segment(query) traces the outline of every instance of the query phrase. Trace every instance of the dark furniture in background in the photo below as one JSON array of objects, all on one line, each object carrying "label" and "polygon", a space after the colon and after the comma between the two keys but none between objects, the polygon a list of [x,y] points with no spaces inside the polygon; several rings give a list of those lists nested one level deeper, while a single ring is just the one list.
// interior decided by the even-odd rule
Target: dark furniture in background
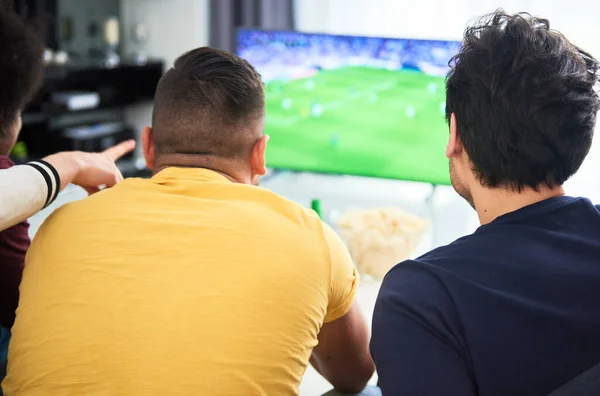
[{"label": "dark furniture in background", "polygon": [[[12,2],[15,11],[35,29],[47,49],[66,54],[66,61],[57,62],[55,55],[46,67],[43,83],[38,94],[23,112],[23,128],[12,155],[16,163],[66,150],[99,151],[121,141],[135,137],[135,131],[125,121],[125,107],[142,102],[151,102],[158,82],[162,75],[164,67],[162,61],[149,61],[142,64],[125,61],[113,63],[107,61],[107,46],[104,33],[104,22],[111,17],[119,17],[120,0],[0,0],[0,2]],[[138,175],[132,154],[118,164],[127,175]],[[119,52],[118,46],[114,50]]]},{"label": "dark furniture in background", "polygon": [[[134,131],[125,123],[123,107],[142,102],[150,102],[153,98],[157,84],[163,73],[163,63],[158,60],[142,65],[122,64],[113,68],[92,64],[72,64],[60,67],[52,66],[47,67],[42,87],[38,95],[23,112],[23,127],[19,140],[24,145],[26,155],[20,154],[17,149],[13,156],[22,161],[31,158],[38,158],[58,151],[73,150],[98,151],[118,142],[134,137]],[[55,100],[57,94],[75,95],[79,93],[95,94],[98,99],[97,104],[83,109],[73,109]],[[65,131],[80,127],[88,128],[89,133],[84,131],[76,140]],[[97,127],[112,125],[114,130],[110,133],[98,133]],[[120,123],[123,127],[119,129],[113,127]],[[86,132],[90,139],[85,139]]]},{"label": "dark furniture in background", "polygon": [[8,4],[37,32],[47,48],[54,50],[67,50],[71,55],[83,58],[91,53],[98,53],[102,48],[104,38],[103,25],[107,17],[119,17],[120,9],[120,0],[0,0],[0,3]]}]

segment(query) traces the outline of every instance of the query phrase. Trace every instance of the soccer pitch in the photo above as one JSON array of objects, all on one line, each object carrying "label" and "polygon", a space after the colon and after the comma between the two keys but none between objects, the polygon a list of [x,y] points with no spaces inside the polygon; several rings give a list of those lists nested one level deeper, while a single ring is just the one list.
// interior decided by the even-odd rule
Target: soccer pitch
[{"label": "soccer pitch", "polygon": [[310,77],[286,82],[272,81],[267,84],[267,116],[265,132],[271,136],[267,153],[267,163],[269,167],[292,170],[357,175],[427,182],[437,184],[449,184],[448,163],[444,153],[449,131],[444,119],[445,103],[445,91],[444,78],[410,70],[395,71],[354,66],[331,70],[323,70]]}]

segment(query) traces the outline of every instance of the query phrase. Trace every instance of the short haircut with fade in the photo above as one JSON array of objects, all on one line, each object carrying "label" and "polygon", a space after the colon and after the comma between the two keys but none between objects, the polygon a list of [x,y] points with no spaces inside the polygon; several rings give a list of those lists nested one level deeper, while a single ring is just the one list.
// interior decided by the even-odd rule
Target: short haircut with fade
[{"label": "short haircut with fade", "polygon": [[447,100],[446,114],[448,121],[453,112],[456,117],[458,134],[472,163],[474,172],[483,185],[489,187],[506,187],[520,191],[525,187],[536,189],[542,186],[553,187],[560,186],[578,170],[588,153],[591,146],[600,100],[598,94],[599,64],[592,56],[569,42],[561,33],[550,29],[548,20],[532,17],[528,14],[509,15],[500,9],[466,30],[462,48],[450,63],[451,69],[446,82]]},{"label": "short haircut with fade", "polygon": [[37,91],[43,74],[43,52],[41,42],[33,30],[28,27],[19,17],[5,5],[0,7],[0,138],[6,137],[15,121],[18,114]]},{"label": "short haircut with fade", "polygon": [[188,52],[177,59],[173,67],[166,73],[158,84],[153,115],[153,135],[156,148],[158,153],[168,154],[172,153],[195,154],[235,159],[245,158],[250,155],[253,144],[257,138],[255,131],[259,127],[261,135],[265,112],[265,99],[264,86],[260,76],[248,62],[228,52],[208,47],[203,47]]}]

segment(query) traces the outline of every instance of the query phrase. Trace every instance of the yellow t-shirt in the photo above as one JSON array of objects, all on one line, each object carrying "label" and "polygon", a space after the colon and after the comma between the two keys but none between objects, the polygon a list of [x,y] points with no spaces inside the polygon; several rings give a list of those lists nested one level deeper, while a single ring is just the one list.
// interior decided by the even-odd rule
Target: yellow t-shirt
[{"label": "yellow t-shirt", "polygon": [[28,254],[21,289],[21,297],[9,352],[8,376],[2,385],[6,395],[159,395],[296,395],[322,323],[342,317],[351,307],[358,278],[343,242],[312,212],[263,188],[233,183],[219,174],[203,169],[167,168],[149,180],[131,179],[82,201],[71,203],[56,211],[41,227]]}]

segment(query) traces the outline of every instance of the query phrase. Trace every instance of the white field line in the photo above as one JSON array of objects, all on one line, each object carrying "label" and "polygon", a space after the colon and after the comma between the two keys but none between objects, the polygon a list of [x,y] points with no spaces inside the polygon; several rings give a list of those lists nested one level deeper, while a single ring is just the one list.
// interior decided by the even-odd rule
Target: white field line
[{"label": "white field line", "polygon": [[[339,100],[323,104],[323,111],[339,109],[348,103],[356,100],[364,98],[377,93],[386,91],[396,86],[396,80],[392,80],[372,86],[368,89],[358,92],[354,95],[349,95],[349,97]],[[296,114],[296,115],[288,117],[284,119],[277,117],[268,117],[268,121],[274,125],[280,127],[289,127],[309,117],[301,114]]]}]

